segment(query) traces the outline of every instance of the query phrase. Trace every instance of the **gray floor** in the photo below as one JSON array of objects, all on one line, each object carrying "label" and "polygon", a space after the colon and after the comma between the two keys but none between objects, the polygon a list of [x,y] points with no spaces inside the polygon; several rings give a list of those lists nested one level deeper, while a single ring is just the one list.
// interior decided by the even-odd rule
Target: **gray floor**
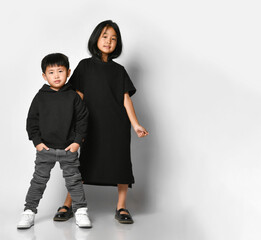
[{"label": "gray floor", "polygon": [[75,219],[73,218],[66,222],[54,222],[52,219],[52,214],[42,214],[40,213],[36,215],[35,224],[34,226],[27,230],[17,230],[16,225],[19,218],[19,213],[3,214],[6,216],[5,220],[1,219],[0,239],[5,240],[48,240],[58,239],[71,240],[79,240],[86,239],[90,240],[109,239],[117,240],[134,239],[170,239],[167,235],[161,236],[167,232],[162,230],[162,221],[158,221],[158,217],[157,214],[136,215],[134,219],[135,223],[131,225],[127,225],[119,224],[114,218],[113,213],[94,211],[90,211],[91,219],[93,223],[93,228],[89,229],[79,229],[75,223]]},{"label": "gray floor", "polygon": [[[84,186],[88,201],[88,212],[94,228],[88,229],[81,229],[75,223],[75,217],[65,222],[54,222],[52,219],[58,207],[63,201],[66,193],[65,189],[59,189],[56,194],[53,193],[51,187],[47,188],[44,196],[40,203],[35,219],[35,225],[27,230],[18,230],[16,227],[23,209],[24,191],[17,191],[17,197],[11,209],[8,203],[3,201],[0,205],[1,216],[0,221],[0,240],[83,240],[81,239],[90,240],[126,240],[145,239],[156,240],[170,239],[170,232],[171,228],[169,219],[164,218],[165,215],[161,209],[155,209],[155,205],[148,201],[144,195],[140,194],[134,190],[128,191],[128,207],[133,217],[135,223],[130,225],[119,224],[114,218],[114,213],[116,205],[117,195],[117,189],[113,187],[106,187]],[[56,185],[52,181],[49,186]],[[57,198],[58,194],[61,196],[59,200]]]}]

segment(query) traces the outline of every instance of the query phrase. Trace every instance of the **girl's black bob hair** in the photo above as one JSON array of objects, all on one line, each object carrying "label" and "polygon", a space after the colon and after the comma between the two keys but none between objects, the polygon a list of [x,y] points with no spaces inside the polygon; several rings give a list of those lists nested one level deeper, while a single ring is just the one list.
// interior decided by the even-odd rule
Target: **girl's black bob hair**
[{"label": "girl's black bob hair", "polygon": [[41,64],[42,72],[45,73],[48,66],[63,66],[68,70],[70,66],[69,65],[69,60],[67,56],[61,53],[53,53],[49,54],[42,59]]},{"label": "girl's black bob hair", "polygon": [[89,40],[88,44],[88,48],[92,56],[99,57],[97,58],[101,59],[101,53],[97,46],[97,43],[102,31],[105,27],[112,27],[115,31],[117,35],[117,43],[116,47],[114,51],[108,55],[108,61],[109,61],[120,56],[120,55],[122,51],[122,43],[121,34],[118,25],[114,22],[110,20],[106,20],[98,24],[92,33]]}]

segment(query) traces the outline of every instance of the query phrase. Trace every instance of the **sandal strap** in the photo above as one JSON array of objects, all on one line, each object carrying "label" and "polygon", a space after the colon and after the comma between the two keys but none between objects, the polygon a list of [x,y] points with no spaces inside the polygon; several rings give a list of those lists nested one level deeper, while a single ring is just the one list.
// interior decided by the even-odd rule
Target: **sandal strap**
[{"label": "sandal strap", "polygon": [[126,213],[130,214],[128,210],[123,208],[120,209],[116,211],[119,212],[119,213],[123,211],[128,212]]},{"label": "sandal strap", "polygon": [[68,211],[69,211],[70,208],[64,205],[65,206],[59,207],[57,211],[61,211],[59,210],[64,209]]}]

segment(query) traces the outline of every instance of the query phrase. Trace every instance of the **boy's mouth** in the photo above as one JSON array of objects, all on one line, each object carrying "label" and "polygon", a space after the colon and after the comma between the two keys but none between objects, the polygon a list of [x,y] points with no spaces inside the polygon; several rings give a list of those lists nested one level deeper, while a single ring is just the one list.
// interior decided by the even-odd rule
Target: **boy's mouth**
[{"label": "boy's mouth", "polygon": [[59,80],[55,80],[54,83],[56,84],[58,84],[62,81]]}]

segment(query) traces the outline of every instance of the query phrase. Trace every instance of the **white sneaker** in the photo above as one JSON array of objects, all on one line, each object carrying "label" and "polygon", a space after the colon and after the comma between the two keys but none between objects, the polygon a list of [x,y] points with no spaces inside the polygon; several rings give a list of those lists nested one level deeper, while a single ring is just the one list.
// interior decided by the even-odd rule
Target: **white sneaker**
[{"label": "white sneaker", "polygon": [[18,229],[27,229],[34,225],[34,223],[35,213],[28,209],[21,214],[21,218],[17,226]]},{"label": "white sneaker", "polygon": [[91,222],[88,216],[87,209],[88,208],[81,208],[77,209],[77,210],[75,214],[76,224],[81,228],[91,228],[92,226]]}]

